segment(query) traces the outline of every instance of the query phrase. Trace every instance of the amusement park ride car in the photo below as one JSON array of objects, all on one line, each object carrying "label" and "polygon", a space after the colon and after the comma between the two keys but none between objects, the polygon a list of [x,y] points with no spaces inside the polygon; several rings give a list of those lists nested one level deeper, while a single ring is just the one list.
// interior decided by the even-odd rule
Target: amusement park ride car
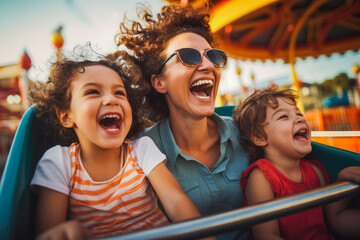
[{"label": "amusement park ride car", "polygon": [[[34,172],[37,162],[45,151],[56,144],[52,139],[43,139],[39,133],[40,126],[44,123],[40,119],[36,118],[34,108],[37,106],[32,106],[25,113],[20,123],[15,136],[0,184],[0,239],[34,239],[34,225],[36,196],[30,191],[29,184]],[[251,206],[232,211],[160,227],[107,239],[192,239],[212,235],[261,222],[313,207],[325,204],[347,196],[352,196],[360,193],[360,185],[349,182],[329,184],[324,187],[278,199],[274,201]],[[360,154],[321,144],[312,142],[313,150],[307,159],[317,159],[327,168],[334,182],[339,171],[348,166],[360,166]],[[224,106],[216,109],[217,114],[231,117],[233,106]]]}]

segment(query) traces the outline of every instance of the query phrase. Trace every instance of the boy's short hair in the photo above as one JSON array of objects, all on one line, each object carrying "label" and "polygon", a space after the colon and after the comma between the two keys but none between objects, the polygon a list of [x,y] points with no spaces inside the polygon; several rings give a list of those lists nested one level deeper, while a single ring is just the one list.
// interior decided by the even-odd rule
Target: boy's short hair
[{"label": "boy's short hair", "polygon": [[264,152],[263,148],[256,145],[251,140],[252,136],[267,139],[264,129],[266,117],[266,110],[268,106],[272,107],[274,109],[278,107],[278,97],[289,103],[296,105],[298,95],[296,91],[291,89],[267,88],[266,89],[256,90],[247,98],[246,98],[244,102],[234,109],[233,118],[239,128],[240,134],[239,140],[244,147],[249,151],[250,157],[249,155],[250,162],[256,161],[257,159],[264,158]]}]

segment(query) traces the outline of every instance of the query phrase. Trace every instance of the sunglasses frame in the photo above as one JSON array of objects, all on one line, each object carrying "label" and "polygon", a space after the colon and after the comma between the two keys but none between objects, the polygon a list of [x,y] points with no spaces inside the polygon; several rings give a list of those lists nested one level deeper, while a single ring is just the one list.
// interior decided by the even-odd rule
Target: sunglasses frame
[{"label": "sunglasses frame", "polygon": [[[205,55],[206,58],[217,68],[223,68],[225,67],[227,63],[228,55],[223,51],[219,49],[214,48],[210,48],[205,50],[201,52],[193,48],[182,48],[177,50],[172,54],[162,63],[158,73],[159,74],[161,73],[165,65],[173,56],[177,55],[178,58],[183,65],[187,67],[194,67],[200,64],[203,56]],[[200,59],[199,63],[195,64],[196,65],[191,65],[184,63],[182,59],[179,54],[180,51],[184,49],[191,49],[198,52],[200,55]],[[225,54],[226,58],[225,64],[222,67],[218,66],[210,60],[207,54],[208,51],[212,51],[210,50],[217,50]]]}]

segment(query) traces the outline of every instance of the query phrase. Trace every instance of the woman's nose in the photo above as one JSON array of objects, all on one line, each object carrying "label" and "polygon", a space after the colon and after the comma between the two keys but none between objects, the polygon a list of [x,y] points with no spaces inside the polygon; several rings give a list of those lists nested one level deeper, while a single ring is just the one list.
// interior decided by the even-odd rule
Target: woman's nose
[{"label": "woman's nose", "polygon": [[211,70],[215,68],[214,64],[203,54],[198,68],[200,70]]}]

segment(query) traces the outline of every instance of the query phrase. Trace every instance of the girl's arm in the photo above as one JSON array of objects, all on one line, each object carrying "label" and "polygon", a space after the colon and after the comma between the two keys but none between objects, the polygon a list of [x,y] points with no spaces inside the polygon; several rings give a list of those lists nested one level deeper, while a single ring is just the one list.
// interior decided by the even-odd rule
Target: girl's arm
[{"label": "girl's arm", "polygon": [[[337,234],[343,237],[360,238],[360,209],[355,209],[347,208],[350,202],[350,198],[345,198],[325,206],[325,215],[327,222],[332,230]],[[360,183],[360,167],[348,167],[339,172],[337,181],[351,181],[355,182]]]},{"label": "girl's arm", "polygon": [[85,239],[90,236],[89,232],[85,229],[82,226],[80,222],[73,220],[69,221],[68,221],[61,223],[61,224],[47,230],[41,234],[35,239],[37,240],[80,240]]},{"label": "girl's arm", "polygon": [[171,220],[176,222],[201,216],[198,210],[190,199],[185,193],[180,185],[175,178],[167,168],[163,162],[155,167],[149,174],[148,178],[151,183],[161,202],[167,214]]},{"label": "girl's arm", "polygon": [[[246,187],[246,196],[248,205],[252,205],[274,199],[274,194],[271,188],[271,186],[268,180],[263,173],[259,168],[256,168],[250,173]],[[281,239],[279,229],[278,222],[276,219],[270,221],[251,226],[251,233],[254,240],[258,240],[262,239],[267,240],[276,240]]]},{"label": "girl's arm", "polygon": [[[178,182],[165,165],[163,161],[151,171],[148,177],[150,182],[158,196],[167,214],[171,220],[175,222],[189,219],[199,217],[201,216],[198,210],[188,196],[187,196]],[[212,237],[207,238],[208,239],[216,239]]]},{"label": "girl's arm", "polygon": [[81,224],[75,221],[67,221],[68,203],[68,196],[62,193],[43,187],[39,187],[39,193],[37,210],[36,229],[36,234],[38,235],[38,239],[83,239],[88,235],[87,230],[84,229]]}]

